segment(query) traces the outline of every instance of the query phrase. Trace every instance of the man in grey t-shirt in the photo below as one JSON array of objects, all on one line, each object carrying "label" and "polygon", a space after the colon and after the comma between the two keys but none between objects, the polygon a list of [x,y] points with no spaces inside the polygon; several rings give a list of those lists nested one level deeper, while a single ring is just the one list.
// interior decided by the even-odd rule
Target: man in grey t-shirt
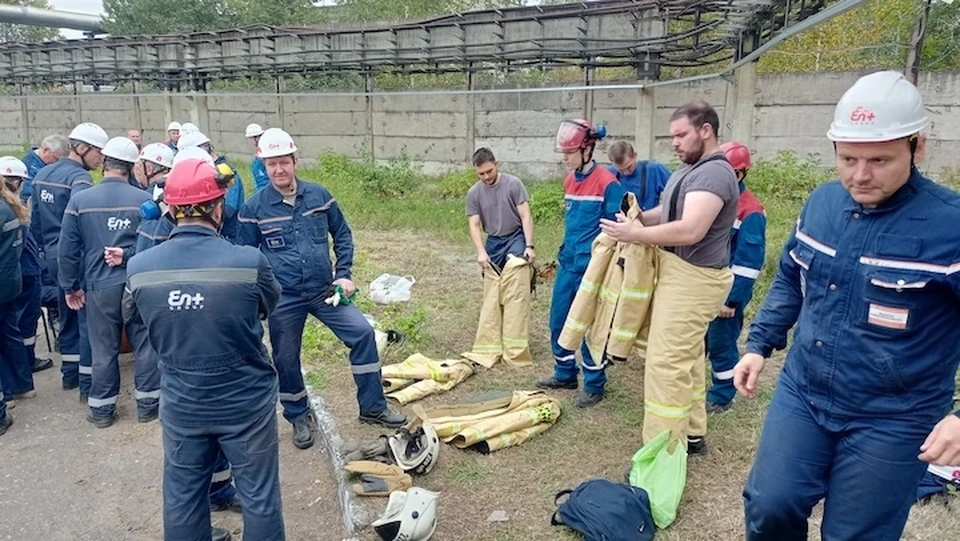
[{"label": "man in grey t-shirt", "polygon": [[681,107],[671,116],[670,130],[673,147],[683,165],[675,171],[668,182],[659,206],[642,214],[642,225],[620,218],[617,222],[601,220],[602,231],[621,241],[661,246],[656,290],[654,294],[645,367],[645,407],[643,438],[646,443],[667,429],[686,446],[689,454],[705,451],[706,418],[705,401],[705,337],[709,323],[718,316],[732,284],[733,276],[728,266],[730,233],[736,217],[739,190],[735,173],[720,149],[717,139],[719,119],[715,110],[705,102],[695,101]]},{"label": "man in grey t-shirt", "polygon": [[[519,178],[498,172],[498,164],[491,150],[487,148],[480,148],[474,153],[473,162],[479,180],[467,193],[467,213],[471,237],[477,251],[477,261],[481,268],[491,262],[499,269],[503,268],[509,254],[525,258],[532,263],[535,255],[533,241],[533,224],[526,189]],[[482,231],[488,235],[485,243],[482,237]]]}]

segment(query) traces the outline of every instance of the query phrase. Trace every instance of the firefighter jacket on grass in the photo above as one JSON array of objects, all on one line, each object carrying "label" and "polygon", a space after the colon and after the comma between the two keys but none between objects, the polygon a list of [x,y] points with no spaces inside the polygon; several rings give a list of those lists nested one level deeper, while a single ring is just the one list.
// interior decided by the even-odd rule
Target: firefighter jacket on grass
[{"label": "firefighter jacket on grass", "polygon": [[465,358],[487,368],[492,367],[501,358],[508,364],[516,367],[532,365],[532,357],[529,348],[529,326],[531,310],[531,289],[530,285],[533,269],[528,261],[510,254],[502,271],[492,264],[488,264],[483,273],[484,289],[483,300],[475,342],[470,352],[461,355]]},{"label": "firefighter jacket on grass", "polygon": [[474,369],[468,361],[462,359],[435,361],[417,353],[409,357],[402,363],[383,366],[381,370],[383,388],[386,398],[400,405],[404,405],[431,395],[438,394],[448,391],[474,374]]},{"label": "firefighter jacket on grass", "polygon": [[[566,349],[577,350],[584,339],[594,359],[602,359],[605,351],[608,357],[626,359],[635,345],[645,347],[651,300],[657,277],[658,261],[656,248],[648,245],[618,242],[602,232],[594,241],[590,261],[560,335],[559,344]],[[641,211],[632,192],[623,197],[628,207],[626,215],[629,220],[639,220]]]},{"label": "firefighter jacket on grass", "polygon": [[542,391],[490,392],[466,403],[434,406],[428,409],[419,404],[412,406],[412,411],[418,419],[413,422],[412,427],[422,422],[432,424],[441,440],[461,449],[472,448],[485,454],[523,443],[552,427],[561,414],[560,402]]}]

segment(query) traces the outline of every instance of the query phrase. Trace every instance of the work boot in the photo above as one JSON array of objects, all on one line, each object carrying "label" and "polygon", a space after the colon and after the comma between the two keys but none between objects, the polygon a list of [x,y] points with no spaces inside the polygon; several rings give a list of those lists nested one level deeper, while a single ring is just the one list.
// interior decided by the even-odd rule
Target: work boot
[{"label": "work boot", "polygon": [[14,420],[11,414],[7,413],[2,421],[0,421],[0,436],[2,436],[14,422]]},{"label": "work boot", "polygon": [[548,389],[552,390],[559,389],[578,389],[578,381],[575,379],[571,381],[560,381],[554,376],[551,377],[538,379],[536,382],[536,387],[542,389]]},{"label": "work boot", "polygon": [[229,531],[221,528],[211,527],[212,541],[232,541],[232,537]]},{"label": "work boot", "polygon": [[147,413],[142,415],[138,415],[138,423],[148,423],[153,421],[158,418],[158,409],[154,409]]},{"label": "work boot", "polygon": [[733,405],[732,401],[725,404],[721,404],[717,403],[707,400],[705,405],[706,413],[720,413],[729,410]]},{"label": "work boot", "polygon": [[314,432],[316,428],[316,423],[311,411],[306,417],[293,423],[293,442],[296,447],[300,449],[306,449],[311,447],[314,443]]},{"label": "work boot", "polygon": [[591,407],[599,403],[603,398],[603,393],[596,393],[582,392],[577,397],[575,403],[578,408],[586,408]]},{"label": "work boot", "polygon": [[697,455],[706,453],[707,449],[707,444],[704,436],[687,436],[687,455]]},{"label": "work boot", "polygon": [[79,402],[82,404],[87,405],[88,403],[89,398],[89,394],[87,393],[80,392],[79,395]]},{"label": "work boot", "polygon": [[37,395],[36,390],[30,390],[25,392],[12,395],[14,398],[19,400],[35,398]]},{"label": "work boot", "polygon": [[229,501],[215,504],[211,503],[210,508],[210,512],[218,512],[231,511],[237,513],[242,513],[242,504],[239,495],[235,494]]},{"label": "work boot", "polygon": [[108,417],[95,417],[92,412],[88,412],[86,419],[93,424],[99,429],[110,427],[114,422],[115,418],[114,414]]},{"label": "work boot", "polygon": [[362,422],[370,424],[378,424],[388,428],[399,428],[406,424],[407,419],[403,414],[395,412],[387,408],[379,412],[366,414],[361,413],[358,419]]},{"label": "work boot", "polygon": [[52,359],[35,358],[32,365],[31,369],[32,373],[35,373],[43,371],[53,367],[54,363]]},{"label": "work boot", "polygon": [[70,381],[64,380],[62,383],[62,389],[66,391],[67,390],[71,390],[76,389],[80,386],[78,381]]}]

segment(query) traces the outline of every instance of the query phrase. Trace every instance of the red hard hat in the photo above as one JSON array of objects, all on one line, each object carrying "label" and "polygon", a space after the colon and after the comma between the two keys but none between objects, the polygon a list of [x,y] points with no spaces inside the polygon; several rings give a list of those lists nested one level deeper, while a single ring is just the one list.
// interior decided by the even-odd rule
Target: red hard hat
[{"label": "red hard hat", "polygon": [[167,178],[164,190],[164,200],[168,205],[183,206],[203,203],[215,200],[223,196],[228,189],[218,183],[219,174],[216,168],[205,161],[198,159],[188,159],[174,165]]},{"label": "red hard hat", "polygon": [[574,119],[572,120],[563,120],[560,125],[556,137],[556,150],[560,152],[585,148],[598,138],[590,136],[594,133],[593,125],[589,122],[583,119]]},{"label": "red hard hat", "polygon": [[750,150],[740,142],[732,141],[721,145],[720,148],[725,154],[727,160],[736,171],[749,169],[752,165]]}]

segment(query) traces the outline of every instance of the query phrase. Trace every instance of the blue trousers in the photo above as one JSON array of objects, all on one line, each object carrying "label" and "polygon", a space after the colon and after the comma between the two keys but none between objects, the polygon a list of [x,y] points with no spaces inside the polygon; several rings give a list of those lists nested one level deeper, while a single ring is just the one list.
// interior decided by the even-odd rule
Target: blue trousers
[{"label": "blue trousers", "polygon": [[24,393],[34,389],[32,374],[32,366],[27,357],[22,338],[18,325],[18,314],[16,308],[16,299],[0,304],[0,379],[4,390],[6,394],[4,400],[8,401],[12,399],[13,395]]},{"label": "blue trousers", "polygon": [[522,229],[519,229],[512,234],[503,236],[488,236],[485,242],[485,249],[490,259],[498,268],[502,270],[506,264],[508,255],[512,254],[518,257],[522,257],[526,248],[526,242]]},{"label": "blue trousers", "polygon": [[[59,337],[62,379],[63,383],[74,385],[79,384],[81,393],[89,394],[90,370],[92,361],[86,325],[86,308],[76,312],[68,307],[65,300],[65,291],[59,288],[58,303],[58,309],[61,326]],[[56,259],[46,259],[47,271],[55,278],[58,274],[58,263]]]},{"label": "blue trousers", "polygon": [[233,500],[237,493],[233,483],[233,475],[231,465],[221,449],[217,455],[215,466],[211,480],[211,485],[209,491],[209,495],[210,505],[223,505],[227,504]]},{"label": "blue trousers", "polygon": [[744,490],[747,541],[801,541],[807,539],[807,519],[816,503],[825,498],[821,537],[831,541],[895,541],[899,539],[917,492],[917,486],[927,466],[916,458],[921,445],[940,417],[926,412],[905,412],[900,418],[855,418],[830,414],[812,406],[784,372],[768,409],[755,460]]},{"label": "blue trousers", "polygon": [[6,401],[4,393],[3,388],[2,378],[0,378],[0,422],[4,421],[6,417]]},{"label": "blue trousers", "polygon": [[350,350],[349,358],[357,391],[358,402],[361,414],[378,413],[387,407],[381,384],[380,361],[376,346],[374,329],[355,305],[342,305],[335,307],[325,304],[322,294],[312,299],[294,295],[283,294],[276,309],[269,318],[269,333],[275,366],[279,376],[279,399],[283,407],[285,418],[292,423],[307,417],[309,410],[300,357],[303,333],[307,315],[311,314],[331,330]]},{"label": "blue trousers", "polygon": [[252,541],[285,540],[279,477],[278,436],[275,410],[271,408],[258,415],[252,415],[248,422],[233,424],[219,423],[204,427],[179,425],[160,419],[163,430],[164,464],[163,477],[163,504],[164,538],[168,541],[209,541],[211,537],[210,506],[209,493],[218,455],[221,451],[232,465],[243,510],[244,539]]},{"label": "blue trousers", "polygon": [[711,364],[712,380],[712,386],[707,395],[707,401],[720,405],[725,405],[732,401],[736,393],[733,383],[733,370],[739,359],[738,339],[742,329],[744,317],[743,308],[738,306],[732,318],[717,318],[710,323],[707,334],[706,343],[706,350]]},{"label": "blue trousers", "polygon": [[[554,375],[557,380],[569,382],[577,380],[578,374],[574,351],[565,349],[558,344],[559,337],[583,276],[583,272],[572,272],[561,266],[558,270],[554,285],[549,316],[549,324],[551,335],[551,346],[555,360]],[[605,360],[598,365],[591,355],[585,343],[581,347],[582,366],[584,377],[583,391],[594,394],[602,394],[607,380],[605,372]]]},{"label": "blue trousers", "polygon": [[41,310],[42,285],[40,276],[23,275],[23,288],[21,293],[15,301],[17,313],[18,326],[26,353],[28,363],[32,366],[36,359],[35,350],[36,339]]},{"label": "blue trousers", "polygon": [[[118,360],[123,324],[121,307],[124,284],[86,292],[86,305],[91,348],[93,355],[91,388],[88,403],[95,418],[112,417],[115,412],[120,386],[120,373]],[[157,358],[150,347],[143,347],[148,338],[143,321],[136,318],[128,322],[127,335],[136,352],[142,353],[135,360],[135,393],[138,415],[143,416],[151,414],[158,408],[160,393],[160,374],[157,364]]]}]

